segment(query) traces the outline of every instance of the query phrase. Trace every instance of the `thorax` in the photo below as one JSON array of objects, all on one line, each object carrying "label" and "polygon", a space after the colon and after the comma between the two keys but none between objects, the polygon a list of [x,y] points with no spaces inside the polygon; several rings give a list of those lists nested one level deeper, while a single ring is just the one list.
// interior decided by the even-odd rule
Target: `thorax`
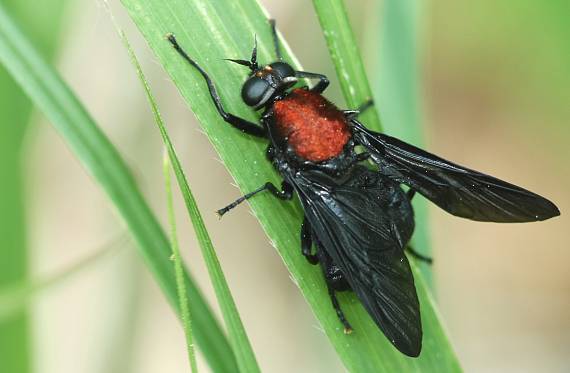
[{"label": "thorax", "polygon": [[316,163],[328,161],[342,154],[352,137],[346,118],[343,112],[319,94],[303,89],[295,89],[286,96],[273,104],[273,119],[269,125],[274,127],[270,129],[275,135],[282,146],[303,160]]}]

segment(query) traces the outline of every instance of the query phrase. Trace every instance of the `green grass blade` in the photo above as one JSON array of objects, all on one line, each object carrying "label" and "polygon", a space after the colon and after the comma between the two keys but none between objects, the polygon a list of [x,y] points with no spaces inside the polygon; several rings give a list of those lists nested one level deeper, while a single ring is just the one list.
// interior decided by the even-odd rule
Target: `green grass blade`
[{"label": "green grass blade", "polygon": [[[336,0],[312,0],[337,74],[346,103],[350,109],[355,109],[371,98],[372,94],[360,55],[359,49],[353,34],[343,3]],[[374,102],[376,110],[370,109],[358,118],[369,127],[378,131],[383,130],[377,110],[381,110],[378,102]]]},{"label": "green grass blade", "polygon": [[[418,146],[422,144],[423,139],[421,106],[419,101],[420,83],[420,70],[418,62],[420,52],[418,38],[420,15],[424,4],[413,0],[386,0],[383,4],[383,17],[377,35],[381,35],[381,48],[370,48],[379,52],[377,69],[379,73],[372,82],[374,95],[382,105],[381,114],[385,131],[391,135]],[[414,211],[417,223],[411,243],[416,250],[429,256],[430,250],[428,208],[426,198],[417,194],[413,201]],[[427,283],[431,285],[432,269],[428,264],[416,261],[422,272]],[[378,38],[374,37],[374,46],[378,46]]]},{"label": "green grass blade", "polygon": [[[249,137],[231,128],[221,120],[212,103],[202,77],[182,60],[164,39],[165,34],[173,32],[184,49],[206,69],[216,83],[225,108],[230,112],[256,122],[258,117],[240,101],[239,91],[248,70],[228,63],[221,58],[249,58],[255,33],[259,44],[259,59],[262,63],[274,60],[270,31],[265,13],[254,0],[219,0],[214,2],[182,0],[165,2],[158,0],[122,0],[131,17],[201,123],[204,130],[243,192],[251,191],[267,181],[279,183],[280,179],[264,156],[266,142]],[[381,333],[353,294],[342,294],[341,302],[356,332],[349,336],[345,335],[330,302],[320,269],[309,265],[300,253],[298,236],[302,213],[297,202],[285,203],[267,195],[261,195],[249,201],[252,209],[275,246],[347,368],[354,372],[385,372],[421,370],[442,372],[460,370],[439,323],[421,278],[417,281],[423,308],[423,320],[425,328],[424,351],[419,359],[406,358],[396,351]],[[287,53],[287,60],[293,60],[292,55]],[[364,102],[366,94],[361,97]]]},{"label": "green grass blade", "polygon": [[[184,267],[180,252],[171,184],[169,152],[165,152],[163,156],[163,170],[168,218],[170,229],[170,241],[175,274],[180,314],[186,340],[186,346],[190,368],[192,373],[197,373],[198,371],[194,345],[194,338],[192,325],[192,321],[184,276]],[[157,106],[150,90],[149,86],[136,57],[124,32],[119,26],[109,6],[108,2],[104,0],[104,5],[119,36],[128,53],[132,64],[144,88],[146,95],[151,106],[156,123],[159,128],[163,127],[163,123]]]},{"label": "green grass blade", "polygon": [[[415,30],[418,14],[418,5],[409,1],[387,0],[385,4],[383,52],[381,60],[384,76],[389,76],[392,84],[379,88],[382,94],[381,107],[389,113],[388,118],[393,129],[397,124],[400,129],[399,134],[406,134],[405,138],[415,140],[421,136],[417,87],[418,76],[416,62],[416,39]],[[365,81],[366,77],[357,47],[357,43],[352,32],[346,11],[342,0],[313,0],[334,63],[341,82],[345,80]],[[421,272],[416,265],[417,261],[412,261],[412,265],[416,281],[416,285],[422,308],[422,320],[425,331],[423,358],[425,355],[428,344],[439,344],[442,366],[448,366],[451,370],[460,369],[457,359],[438,318],[433,300],[427,288],[423,273],[431,277],[431,268],[423,263]],[[425,201],[416,198],[416,221],[423,224],[418,238],[418,231],[414,240],[421,247],[420,251],[426,252],[429,244],[426,227],[427,218]],[[343,89],[347,102],[357,102],[363,95],[349,89]],[[422,368],[442,371],[440,367],[429,362]],[[362,84],[366,96],[370,96],[370,90],[367,85]],[[433,335],[428,335],[427,330],[436,331]],[[349,81],[340,84],[349,86]],[[349,68],[352,63],[357,67]],[[386,128],[386,116],[383,122]]]},{"label": "green grass blade", "polygon": [[121,33],[122,40],[129,53],[132,62],[143,86],[154,116],[155,122],[159,130],[171,163],[190,218],[192,222],[216,295],[228,331],[230,342],[233,348],[240,371],[254,373],[260,371],[250,343],[242,323],[234,301],[217,257],[212,243],[192,193],[173,145],[168,134],[149,86],[136,57],[125,36]]},{"label": "green grass blade", "polygon": [[[382,48],[377,48],[378,40],[376,39],[373,49],[380,50],[379,67],[381,78],[375,81],[373,96],[370,88],[356,42],[342,1],[334,0],[313,0],[314,4],[341,85],[343,94],[350,108],[356,108],[369,97],[376,96],[375,106],[381,113],[382,123],[373,109],[361,116],[362,121],[370,128],[381,130],[417,145],[421,139],[421,128],[418,98],[418,74],[416,62],[416,27],[420,6],[416,2],[404,0],[387,0],[384,4],[384,16],[381,23]],[[423,197],[417,196],[413,203],[418,225],[411,243],[417,250],[425,254],[430,252],[428,233],[427,205]],[[416,261],[428,283],[431,283],[431,269],[429,265]]]},{"label": "green grass blade", "polygon": [[[15,282],[20,283],[28,280],[29,273],[29,251],[27,242],[26,193],[25,173],[22,166],[26,155],[23,139],[29,124],[32,105],[6,70],[0,66],[0,101],[2,109],[2,124],[0,124],[0,169],[3,173],[0,189],[0,287],[9,286]],[[2,0],[4,5],[30,34],[35,43],[50,57],[54,55],[57,45],[57,38],[60,32],[64,10],[68,0],[55,0],[50,2],[50,6],[43,10],[41,21],[37,19],[36,0]],[[29,320],[29,310],[24,307],[0,321],[0,361],[4,370],[24,373],[32,371],[34,358],[32,354],[33,336]]]},{"label": "green grass blade", "polygon": [[[175,216],[171,184],[170,169],[171,166],[168,155],[165,151],[163,165],[163,170],[165,181],[165,187],[167,202],[168,217],[171,230],[171,242],[179,301],[179,305],[181,312],[181,317],[186,338],[188,358],[192,373],[198,372],[193,341],[192,322],[185,285],[184,276],[184,270],[178,242]],[[126,42],[123,34],[122,36]]]},{"label": "green grass blade", "polygon": [[[166,236],[144,200],[120,155],[96,125],[85,109],[54,70],[46,64],[0,6],[0,60],[28,95],[45,114],[89,172],[106,192],[131,231],[146,262],[172,305],[178,312],[176,285],[170,257],[170,247]],[[232,351],[221,329],[192,280],[186,275],[186,286],[196,322],[195,334],[201,349],[213,370],[217,372],[235,372],[236,366]]]}]

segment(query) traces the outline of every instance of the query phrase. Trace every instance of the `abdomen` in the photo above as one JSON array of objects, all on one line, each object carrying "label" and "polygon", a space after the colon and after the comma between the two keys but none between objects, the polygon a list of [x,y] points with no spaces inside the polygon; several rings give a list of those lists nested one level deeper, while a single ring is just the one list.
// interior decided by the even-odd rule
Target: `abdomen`
[{"label": "abdomen", "polygon": [[343,112],[319,94],[303,89],[295,89],[288,96],[274,103],[274,123],[277,133],[298,156],[306,160],[317,162],[325,161],[340,155],[352,136]]}]

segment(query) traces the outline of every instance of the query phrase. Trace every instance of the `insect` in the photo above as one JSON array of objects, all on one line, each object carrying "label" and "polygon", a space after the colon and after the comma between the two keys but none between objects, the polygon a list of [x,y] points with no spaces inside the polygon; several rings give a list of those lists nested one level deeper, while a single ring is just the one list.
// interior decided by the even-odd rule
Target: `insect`
[{"label": "insect", "polygon": [[[251,70],[241,90],[243,102],[255,110],[263,110],[259,124],[253,123],[225,111],[213,82],[204,69],[188,56],[170,33],[167,37],[174,49],[204,77],[216,109],[227,123],[247,134],[268,139],[267,157],[284,179],[280,188],[268,182],[217,212],[222,215],[244,201],[263,191],[268,191],[279,199],[290,200],[296,192],[305,213],[300,233],[301,251],[310,264],[321,266],[333,307],[348,334],[352,329],[339,304],[335,293],[348,290],[354,291],[366,310],[391,343],[406,356],[417,357],[421,352],[422,332],[419,304],[409,263],[405,251],[423,260],[429,261],[407,245],[415,228],[411,201],[416,191],[452,215],[479,221],[502,222],[527,222],[544,220],[560,214],[558,208],[550,201],[525,189],[453,163],[387,135],[371,131],[357,120],[358,113],[372,105],[370,101],[358,110],[341,110],[321,95],[329,84],[328,78],[321,74],[295,70],[282,58],[274,21],[270,21],[277,61],[261,66],[257,60],[257,42],[249,60],[228,59]],[[312,87],[294,88],[300,78],[313,79],[318,82]],[[401,184],[409,186],[407,193],[402,189]]]}]

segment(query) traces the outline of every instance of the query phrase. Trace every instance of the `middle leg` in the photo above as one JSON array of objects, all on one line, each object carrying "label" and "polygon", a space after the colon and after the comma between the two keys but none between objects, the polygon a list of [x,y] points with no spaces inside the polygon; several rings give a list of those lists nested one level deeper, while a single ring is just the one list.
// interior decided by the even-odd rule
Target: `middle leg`
[{"label": "middle leg", "polygon": [[246,200],[263,191],[268,190],[272,194],[280,199],[284,200],[288,200],[292,198],[293,194],[293,188],[290,184],[283,180],[281,191],[275,185],[270,182],[265,183],[264,185],[257,189],[253,191],[242,196],[230,204],[221,209],[218,210],[217,213],[220,217]]}]

